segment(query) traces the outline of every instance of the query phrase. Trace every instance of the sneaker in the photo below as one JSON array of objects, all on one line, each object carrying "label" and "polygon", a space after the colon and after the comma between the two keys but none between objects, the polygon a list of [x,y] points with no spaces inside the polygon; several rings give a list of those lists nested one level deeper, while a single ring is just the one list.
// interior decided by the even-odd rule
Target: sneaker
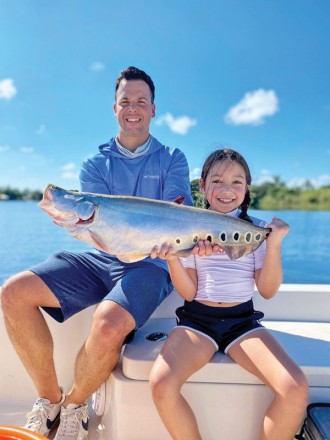
[{"label": "sneaker", "polygon": [[60,423],[54,440],[88,440],[88,415],[87,404],[82,404],[78,405],[71,402],[66,408],[62,406],[61,410],[60,419]]},{"label": "sneaker", "polygon": [[58,419],[60,414],[61,406],[65,400],[65,396],[61,387],[62,397],[60,402],[53,404],[48,400],[44,398],[38,398],[33,406],[32,410],[26,415],[27,421],[24,428],[47,437],[54,426]]}]

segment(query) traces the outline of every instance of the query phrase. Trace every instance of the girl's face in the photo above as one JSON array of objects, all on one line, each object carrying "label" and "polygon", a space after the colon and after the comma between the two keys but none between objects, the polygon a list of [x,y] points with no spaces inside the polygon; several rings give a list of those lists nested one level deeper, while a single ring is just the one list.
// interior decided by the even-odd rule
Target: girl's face
[{"label": "girl's face", "polygon": [[214,162],[207,175],[205,182],[201,179],[200,184],[201,191],[204,193],[210,205],[210,209],[216,211],[223,213],[228,213],[239,207],[244,200],[247,189],[246,175],[242,166],[237,162],[233,162],[226,160]]}]

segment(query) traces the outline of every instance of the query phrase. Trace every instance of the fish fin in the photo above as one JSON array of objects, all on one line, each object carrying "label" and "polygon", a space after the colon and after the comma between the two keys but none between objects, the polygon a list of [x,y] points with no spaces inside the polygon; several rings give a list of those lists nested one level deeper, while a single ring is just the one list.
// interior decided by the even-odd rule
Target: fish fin
[{"label": "fish fin", "polygon": [[264,240],[264,239],[259,242],[259,243],[252,245],[243,245],[227,246],[222,244],[221,247],[226,253],[231,260],[235,260],[241,257],[249,254],[257,250],[260,246]]},{"label": "fish fin", "polygon": [[253,248],[249,246],[250,247],[244,246],[231,246],[221,245],[222,248],[226,253],[231,260],[235,260],[239,258],[252,252],[253,250]]},{"label": "fish fin", "polygon": [[120,254],[115,256],[121,261],[125,263],[131,263],[139,261],[144,259],[151,254],[139,253],[132,253],[128,254]]},{"label": "fish fin", "polygon": [[188,257],[190,255],[193,248],[188,248],[190,249],[184,249],[178,250],[172,253],[177,257]]}]

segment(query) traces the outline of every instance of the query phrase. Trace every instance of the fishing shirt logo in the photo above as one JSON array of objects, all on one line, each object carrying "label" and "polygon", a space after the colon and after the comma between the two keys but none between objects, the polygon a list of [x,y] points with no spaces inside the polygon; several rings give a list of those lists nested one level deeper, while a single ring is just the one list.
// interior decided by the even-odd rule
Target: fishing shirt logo
[{"label": "fishing shirt logo", "polygon": [[155,180],[159,180],[160,178],[160,176],[158,175],[153,175],[147,174],[143,176],[145,180],[146,179]]}]

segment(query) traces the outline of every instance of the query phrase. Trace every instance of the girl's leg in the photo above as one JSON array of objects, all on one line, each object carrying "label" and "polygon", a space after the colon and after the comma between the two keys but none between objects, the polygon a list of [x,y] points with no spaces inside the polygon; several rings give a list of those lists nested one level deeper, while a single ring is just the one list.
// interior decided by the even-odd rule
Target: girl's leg
[{"label": "girl's leg", "polygon": [[289,356],[273,336],[266,329],[261,329],[253,332],[239,340],[228,351],[229,356],[237,363],[263,381],[275,394],[274,400],[266,412],[261,430],[260,440],[292,440],[298,430],[303,418],[308,399],[308,384],[305,376],[301,370]]},{"label": "girl's leg", "polygon": [[184,328],[175,328],[164,345],[162,350],[155,362],[150,375],[150,383],[154,402],[162,420],[171,436],[175,440],[201,440],[196,419],[192,410],[187,402],[181,394],[181,387],[192,374],[202,368],[212,357],[216,351],[215,346],[210,340],[199,334]]}]

